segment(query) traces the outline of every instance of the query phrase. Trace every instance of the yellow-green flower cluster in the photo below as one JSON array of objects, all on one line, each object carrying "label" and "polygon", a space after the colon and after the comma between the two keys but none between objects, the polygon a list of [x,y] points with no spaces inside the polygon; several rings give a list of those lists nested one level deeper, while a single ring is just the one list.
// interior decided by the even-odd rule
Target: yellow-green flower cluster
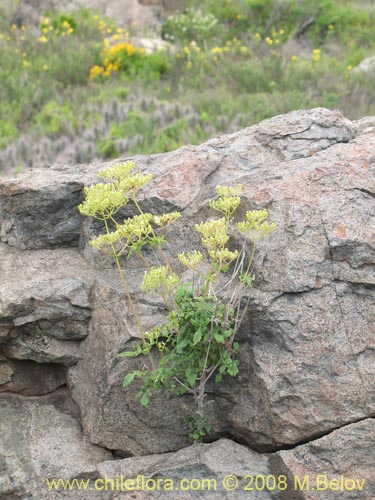
[{"label": "yellow-green flower cluster", "polygon": [[121,189],[128,193],[131,198],[134,198],[138,191],[146,184],[151,181],[153,177],[152,174],[130,174],[119,182]]},{"label": "yellow-green flower cluster", "polygon": [[195,225],[195,230],[202,235],[202,242],[205,247],[209,250],[216,250],[224,247],[229,240],[229,236],[227,232],[227,222],[225,217],[222,218],[211,220]]},{"label": "yellow-green flower cluster", "polygon": [[85,200],[78,208],[81,214],[100,219],[105,219],[117,212],[122,207],[127,203],[127,199],[124,194],[123,190],[120,190],[118,186],[114,184],[109,184],[99,183],[89,187],[85,187],[84,192],[86,196]]},{"label": "yellow-green flower cluster", "polygon": [[210,207],[219,212],[223,213],[228,221],[238,207],[241,201],[239,194],[243,193],[242,192],[242,185],[238,185],[233,187],[225,186],[217,186],[216,191],[221,197],[217,200],[213,200],[209,202]]},{"label": "yellow-green flower cluster", "polygon": [[162,352],[164,351],[166,346],[166,342],[164,341],[160,341],[160,337],[161,338],[163,334],[163,330],[160,326],[155,326],[153,329],[145,333],[145,337],[147,340],[149,344],[149,346],[150,350],[152,346],[156,345],[159,351]]},{"label": "yellow-green flower cluster", "polygon": [[166,226],[172,223],[178,219],[179,217],[180,219],[181,213],[176,211],[174,212],[167,213],[159,216],[155,215],[153,218],[154,223],[159,226]]},{"label": "yellow-green flower cluster", "polygon": [[171,273],[165,265],[160,267],[153,267],[148,271],[145,272],[143,281],[141,285],[141,289],[145,292],[154,292],[164,294],[165,292],[170,293],[175,289],[179,282],[179,278],[175,273]]},{"label": "yellow-green flower cluster", "polygon": [[116,166],[107,167],[103,169],[98,173],[98,177],[107,180],[120,180],[127,176],[130,172],[134,170],[136,164],[132,161],[128,161],[123,163],[114,165]]},{"label": "yellow-green flower cluster", "polygon": [[268,210],[254,210],[246,212],[246,220],[237,223],[236,225],[238,229],[250,239],[255,240],[259,239],[266,235],[274,230],[276,226],[274,222],[270,224],[265,220],[268,218]]},{"label": "yellow-green flower cluster", "polygon": [[114,247],[116,243],[120,240],[120,235],[117,230],[106,234],[102,234],[97,237],[89,241],[89,244],[98,250],[103,252],[112,254],[115,256],[116,252],[113,253]]},{"label": "yellow-green flower cluster", "polygon": [[153,234],[153,229],[151,223],[153,215],[149,213],[142,213],[142,214],[133,216],[132,218],[126,219],[124,220],[123,224],[119,225],[116,232],[118,232],[121,237],[131,243],[135,241],[144,241]]},{"label": "yellow-green flower cluster", "polygon": [[194,250],[195,251],[185,253],[185,252],[180,253],[178,256],[179,261],[186,267],[190,269],[194,269],[201,261],[203,257],[201,252]]},{"label": "yellow-green flower cluster", "polygon": [[237,184],[239,185],[231,186],[222,186],[218,185],[216,188],[216,191],[218,195],[223,197],[234,196],[240,196],[242,193],[242,184]]},{"label": "yellow-green flower cluster", "polygon": [[115,184],[118,189],[126,193],[132,198],[134,198],[137,192],[146,184],[151,181],[153,177],[152,174],[139,174],[141,173],[133,174],[131,173],[135,166],[134,162],[130,161],[103,169],[98,174],[99,177],[107,180],[117,181]]},{"label": "yellow-green flower cluster", "polygon": [[227,248],[222,248],[224,249],[214,250],[210,250],[209,253],[210,257],[215,261],[219,263],[220,267],[224,270],[226,270],[230,264],[232,262],[237,259],[239,253],[237,250],[233,251],[231,251]]},{"label": "yellow-green flower cluster", "polygon": [[121,255],[127,250],[132,249],[134,250],[134,245],[138,245],[145,244],[154,235],[151,223],[153,219],[153,215],[149,213],[143,213],[124,220],[122,224],[117,224],[116,230],[100,236],[90,241],[90,244],[94,247],[105,252],[112,248],[113,251],[115,244],[120,244],[120,250],[116,252],[117,257]]}]

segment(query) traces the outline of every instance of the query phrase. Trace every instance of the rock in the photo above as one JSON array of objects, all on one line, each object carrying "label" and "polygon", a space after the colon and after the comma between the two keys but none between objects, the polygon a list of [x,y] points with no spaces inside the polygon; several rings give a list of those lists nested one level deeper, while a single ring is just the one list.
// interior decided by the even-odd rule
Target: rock
[{"label": "rock", "polygon": [[[6,334],[0,342],[4,343],[1,351],[7,356],[15,359],[32,360],[43,363],[56,362],[70,365],[79,359],[79,347],[77,343],[72,343],[72,340],[80,340],[88,334],[88,326],[91,315],[89,295],[94,278],[86,266],[86,276],[84,273],[85,263],[78,253],[67,250],[32,252],[20,252],[13,249],[3,257],[0,263],[0,323]],[[22,269],[22,274],[15,274],[15,269]]]},{"label": "rock", "polygon": [[19,498],[49,498],[45,479],[52,478],[69,478],[72,474],[78,476],[89,476],[96,472],[96,463],[110,459],[112,455],[107,451],[94,446],[83,436],[77,419],[66,413],[56,404],[56,400],[50,397],[27,399],[19,397],[2,395],[0,399],[0,498],[11,498],[11,494]]},{"label": "rock", "polygon": [[[177,253],[200,244],[193,225],[211,214],[207,206],[218,184],[243,184],[243,210],[267,208],[278,228],[272,236],[259,243],[254,261],[255,285],[251,292],[248,313],[240,332],[240,375],[209,388],[208,411],[214,427],[210,440],[226,435],[263,453],[299,445],[375,414],[373,380],[375,372],[374,301],[375,270],[374,205],[375,133],[367,121],[350,122],[338,112],[319,108],[308,111],[296,111],[197,146],[187,146],[172,153],[135,157],[138,170],[153,173],[154,179],[139,197],[145,211],[181,210],[182,218],[170,229],[165,250],[178,270]],[[96,174],[103,164],[36,168],[15,179],[0,179],[0,214],[2,242],[0,246],[0,294],[2,307],[7,311],[0,321],[0,352],[7,360],[0,368],[3,383],[8,385],[17,360],[67,365],[67,383],[81,412],[83,428],[91,442],[112,450],[123,457],[176,451],[189,444],[182,406],[191,404],[189,397],[174,398],[160,391],[146,410],[137,402],[137,384],[121,389],[122,378],[136,367],[143,368],[144,359],[118,359],[117,354],[127,349],[130,342],[140,341],[136,325],[112,262],[86,243],[101,227],[88,218],[77,217],[76,205],[82,200],[83,187],[97,181]],[[146,329],[161,320],[166,311],[156,298],[138,292],[144,269],[142,262],[135,259],[125,268],[130,290]],[[64,229],[65,218],[71,221],[73,230]],[[128,207],[123,216],[132,215]],[[63,227],[57,234],[55,224]]]},{"label": "rock", "polygon": [[350,424],[310,443],[296,447],[292,450],[278,452],[272,455],[270,461],[272,473],[276,475],[287,474],[289,487],[282,497],[289,500],[317,500],[323,498],[329,500],[336,500],[337,498],[369,500],[373,499],[375,494],[375,421],[372,417],[357,423]]},{"label": "rock", "polygon": [[364,73],[369,75],[374,74],[375,74],[375,56],[371,56],[362,60],[352,71],[354,73]]},{"label": "rock", "polygon": [[167,42],[159,38],[132,37],[130,41],[135,47],[140,48],[145,50],[146,54],[149,54],[160,51],[165,51],[174,52],[175,50],[174,46]]},{"label": "rock", "polygon": [[[268,464],[268,457],[252,451],[227,439],[222,439],[212,444],[199,444],[181,450],[175,453],[142,457],[135,457],[103,463],[98,465],[99,478],[111,478],[134,479],[138,478],[139,482],[144,475],[145,490],[138,492],[138,496],[132,494],[117,496],[108,492],[105,500],[111,500],[117,498],[126,499],[135,498],[140,500],[144,499],[146,494],[148,500],[176,500],[176,487],[180,490],[178,500],[191,500],[201,498],[209,500],[240,500],[248,498],[250,491],[243,491],[249,481],[248,475],[260,475],[265,477],[271,473]],[[251,491],[251,498],[255,500],[268,500],[280,498],[272,491]],[[232,476],[228,483],[238,480],[238,487],[229,492],[224,489],[223,482],[228,476]],[[153,481],[166,486],[165,490],[161,486],[161,491],[151,491],[147,489],[146,479],[152,480],[148,483],[151,490]],[[183,487],[191,484],[187,481],[193,481],[191,485],[196,491],[183,491]]]},{"label": "rock", "polygon": [[50,364],[39,364],[32,361],[24,361],[8,360],[0,355],[0,393],[7,391],[18,393],[24,395],[31,396],[47,394],[54,391],[60,387],[66,385],[66,371],[64,367],[60,365]]},{"label": "rock", "polygon": [[[80,233],[80,219],[77,207],[82,197],[82,185],[79,181],[81,177],[77,167],[76,174],[70,175],[74,172],[63,167],[54,171],[54,179],[45,176],[45,172],[39,176],[29,171],[22,178],[22,182],[0,184],[0,240],[18,248],[25,249],[51,248],[77,246]],[[48,218],[44,219],[47,212],[49,214]]]}]

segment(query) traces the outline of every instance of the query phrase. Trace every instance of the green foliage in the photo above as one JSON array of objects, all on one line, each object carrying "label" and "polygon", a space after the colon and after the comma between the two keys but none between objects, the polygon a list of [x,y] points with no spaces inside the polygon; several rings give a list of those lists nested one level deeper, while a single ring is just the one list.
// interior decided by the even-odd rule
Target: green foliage
[{"label": "green foliage", "polygon": [[166,40],[177,41],[184,43],[194,40],[199,43],[203,43],[208,40],[218,35],[220,31],[218,24],[218,20],[212,12],[203,13],[200,9],[190,8],[192,9],[186,9],[183,13],[179,13],[169,17],[163,26],[163,35]]},{"label": "green foliage", "polygon": [[35,117],[35,122],[40,128],[42,133],[48,136],[54,136],[59,134],[64,131],[69,132],[75,129],[77,125],[74,112],[69,103],[60,104],[56,101],[52,100],[45,104],[41,111]]},{"label": "green foliage", "polygon": [[[94,185],[85,189],[86,200],[78,207],[82,214],[104,221],[106,231],[92,240],[91,245],[115,259],[126,294],[135,316],[139,335],[143,342],[118,355],[123,358],[134,358],[140,356],[149,356],[152,365],[145,369],[132,371],[125,376],[123,386],[128,387],[138,378],[142,382],[137,395],[141,404],[147,407],[154,392],[163,387],[178,396],[190,396],[195,404],[195,411],[186,415],[192,439],[199,440],[210,431],[210,423],[205,412],[207,385],[210,381],[221,382],[224,376],[237,376],[240,362],[235,358],[240,346],[235,339],[246,309],[242,303],[253,283],[254,276],[250,273],[256,242],[274,230],[275,225],[267,222],[268,214],[266,210],[246,212],[245,219],[234,226],[242,234],[243,244],[241,250],[232,250],[227,246],[230,239],[229,231],[233,224],[233,216],[241,201],[242,186],[216,186],[217,198],[209,202],[210,207],[223,216],[205,221],[195,226],[196,231],[202,235],[202,245],[206,250],[209,266],[208,270],[198,269],[204,257],[200,251],[195,250],[177,255],[180,263],[192,272],[192,281],[183,282],[174,271],[163,249],[167,227],[180,217],[179,211],[157,215],[143,212],[136,200],[137,192],[151,180],[151,175],[133,173],[134,163],[129,162],[102,170],[98,175],[107,182]],[[164,323],[155,325],[151,331],[143,332],[136,308],[130,296],[120,260],[126,257],[126,262],[134,254],[139,255],[147,267],[140,287],[143,292],[160,295],[168,312]],[[115,215],[128,203],[133,203],[138,213],[120,222]],[[155,251],[166,264],[154,266],[151,260],[150,251]],[[152,354],[158,351],[158,363],[154,361]],[[248,258],[248,245],[251,249],[251,254]],[[225,275],[231,267],[231,276]]]},{"label": "green foliage", "polygon": [[0,148],[6,146],[11,140],[15,139],[18,135],[18,131],[15,125],[10,121],[0,121]]}]

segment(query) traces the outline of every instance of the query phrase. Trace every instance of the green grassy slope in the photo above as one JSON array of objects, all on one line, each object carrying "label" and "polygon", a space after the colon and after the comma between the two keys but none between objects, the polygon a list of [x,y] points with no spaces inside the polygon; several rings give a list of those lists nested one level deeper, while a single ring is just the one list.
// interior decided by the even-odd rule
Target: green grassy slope
[{"label": "green grassy slope", "polygon": [[188,9],[183,13],[177,13],[164,23],[162,35],[171,45],[171,50],[148,55],[134,44],[124,28],[87,10],[72,13],[45,12],[38,26],[15,24],[7,12],[0,12],[0,171],[59,161],[88,162],[95,158],[111,158],[126,154],[164,152],[186,143],[199,143],[209,137],[248,126],[265,118],[295,109],[322,106],[339,109],[351,119],[375,113],[374,76],[353,72],[353,68],[364,58],[375,54],[375,2],[319,0],[312,2],[305,0],[188,0]]}]

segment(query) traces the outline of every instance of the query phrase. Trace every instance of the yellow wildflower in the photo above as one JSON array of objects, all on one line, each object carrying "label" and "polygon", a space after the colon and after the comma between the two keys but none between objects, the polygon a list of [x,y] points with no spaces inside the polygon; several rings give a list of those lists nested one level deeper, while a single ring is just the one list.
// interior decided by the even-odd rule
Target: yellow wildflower
[{"label": "yellow wildflower", "polygon": [[267,38],[266,36],[265,41],[268,45],[272,45],[273,43],[273,42],[272,38],[268,37]]},{"label": "yellow wildflower", "polygon": [[212,53],[216,55],[221,54],[223,53],[223,49],[219,47],[214,47],[211,51]]},{"label": "yellow wildflower", "polygon": [[321,54],[321,50],[319,49],[314,49],[312,53],[312,60],[315,62],[319,61]]},{"label": "yellow wildflower", "polygon": [[40,43],[44,43],[48,42],[48,39],[44,36],[42,36],[38,38],[38,40]]},{"label": "yellow wildflower", "polygon": [[93,79],[97,78],[99,75],[103,74],[104,70],[103,67],[96,65],[90,69],[89,79]]}]

